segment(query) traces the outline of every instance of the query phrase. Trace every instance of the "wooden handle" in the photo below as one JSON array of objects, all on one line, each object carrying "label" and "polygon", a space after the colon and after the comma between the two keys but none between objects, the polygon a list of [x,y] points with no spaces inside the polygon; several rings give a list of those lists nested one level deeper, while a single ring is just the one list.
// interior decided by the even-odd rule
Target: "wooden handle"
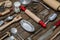
[{"label": "wooden handle", "polygon": [[41,19],[39,18],[30,11],[27,9],[26,8],[25,13],[38,23]]},{"label": "wooden handle", "polygon": [[0,16],[2,16],[9,13],[11,10],[12,9],[7,9],[2,13],[1,12]]},{"label": "wooden handle", "polygon": [[56,10],[60,10],[60,3],[56,0],[42,0],[51,7]]},{"label": "wooden handle", "polygon": [[60,33],[60,31],[54,35],[50,40],[54,40],[54,38],[56,38]]},{"label": "wooden handle", "polygon": [[2,40],[6,37],[11,35],[10,34],[9,32],[5,32],[7,33],[1,38],[0,39],[1,40]]},{"label": "wooden handle", "polygon": [[1,31],[8,26],[13,23],[20,20],[22,17],[20,15],[18,19],[17,17],[19,16],[16,17],[10,22],[0,27],[0,31]]},{"label": "wooden handle", "polygon": [[8,23],[3,25],[3,26],[0,27],[0,32],[2,30],[14,22],[15,21],[12,21]]}]

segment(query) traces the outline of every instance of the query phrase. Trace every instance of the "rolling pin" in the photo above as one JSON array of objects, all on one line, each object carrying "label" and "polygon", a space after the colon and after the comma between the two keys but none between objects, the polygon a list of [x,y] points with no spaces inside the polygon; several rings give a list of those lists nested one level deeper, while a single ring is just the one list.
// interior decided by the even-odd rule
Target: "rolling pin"
[{"label": "rolling pin", "polygon": [[12,9],[6,9],[4,12],[0,13],[0,16],[2,16],[9,13],[9,11],[10,13]]},{"label": "rolling pin", "polygon": [[30,10],[26,9],[22,4],[20,7],[20,9],[23,11],[35,21],[40,24],[43,28],[46,28],[46,24],[39,18],[35,15],[34,16],[34,12],[33,14]]},{"label": "rolling pin", "polygon": [[60,12],[60,3],[56,0],[43,0],[45,3],[55,10],[59,10]]},{"label": "rolling pin", "polygon": [[7,32],[6,33],[2,38],[1,36],[0,40],[2,40],[8,36],[10,36],[10,34],[11,33]]},{"label": "rolling pin", "polygon": [[11,24],[20,20],[21,19],[23,18],[19,15],[17,15],[12,21],[0,27],[0,31],[1,31],[5,28]]}]

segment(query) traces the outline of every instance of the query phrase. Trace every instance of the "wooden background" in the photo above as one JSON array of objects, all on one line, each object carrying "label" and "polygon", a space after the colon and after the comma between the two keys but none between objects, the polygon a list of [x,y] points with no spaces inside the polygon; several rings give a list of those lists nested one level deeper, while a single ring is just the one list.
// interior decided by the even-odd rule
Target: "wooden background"
[{"label": "wooden background", "polygon": [[[22,37],[26,40],[27,40],[28,37],[32,35],[39,30],[41,30],[39,33],[32,37],[32,40],[36,40],[47,31],[48,31],[53,24],[60,19],[60,12],[58,12],[50,8],[50,10],[48,10],[48,15],[44,16],[40,14],[40,12],[46,9],[46,8],[41,5],[42,4],[37,3],[33,4],[35,3],[31,3],[25,7],[27,7],[27,8],[33,12],[33,13],[44,21],[46,21],[48,16],[53,13],[56,12],[58,14],[58,18],[57,16],[56,20],[53,21],[48,23],[47,26],[47,28],[45,29],[43,28],[33,20],[22,11],[19,13],[14,13],[13,11],[8,14],[1,17],[0,16],[0,20],[3,20],[10,15],[16,15],[20,14],[23,18],[24,19],[32,23],[34,26],[36,30],[34,33],[31,33],[26,31],[20,26],[19,21],[15,23],[12,24],[6,28],[2,31],[0,33],[0,38],[1,38],[3,34],[9,31],[10,31],[11,28],[16,27],[18,30],[18,32],[21,36],[22,34]],[[58,28],[54,30],[53,34],[46,39],[47,40],[48,40],[59,31],[60,31],[60,27],[58,27]],[[58,40],[59,39],[60,40],[60,34],[58,37],[53,40]],[[13,2],[17,1],[19,0],[10,0]],[[18,38],[20,37],[16,36],[14,37]],[[0,0],[0,1],[4,1],[5,0]],[[20,38],[19,40],[21,40]],[[40,0],[40,2],[41,2],[41,1]]]}]

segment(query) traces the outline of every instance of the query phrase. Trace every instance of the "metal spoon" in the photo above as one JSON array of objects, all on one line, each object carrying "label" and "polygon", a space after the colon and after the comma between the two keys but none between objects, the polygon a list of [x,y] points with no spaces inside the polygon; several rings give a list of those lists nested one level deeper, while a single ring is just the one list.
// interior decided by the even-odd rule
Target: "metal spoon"
[{"label": "metal spoon", "polygon": [[13,23],[18,21],[22,19],[23,18],[19,15],[17,15],[14,19],[6,24],[5,24],[0,27],[0,31],[1,31]]},{"label": "metal spoon", "polygon": [[3,25],[5,21],[9,21],[13,20],[14,17],[13,16],[9,16],[3,21],[4,20],[0,20],[0,26]]},{"label": "metal spoon", "polygon": [[55,13],[51,14],[48,18],[48,19],[45,23],[46,25],[49,21],[53,21],[57,16],[57,15],[58,14]]},{"label": "metal spoon", "polygon": [[16,34],[23,40],[24,40],[22,36],[16,32],[19,31],[15,28],[11,28],[11,30],[10,30],[12,34]]},{"label": "metal spoon", "polygon": [[9,21],[13,20],[14,16],[8,16],[5,20],[5,21]]}]

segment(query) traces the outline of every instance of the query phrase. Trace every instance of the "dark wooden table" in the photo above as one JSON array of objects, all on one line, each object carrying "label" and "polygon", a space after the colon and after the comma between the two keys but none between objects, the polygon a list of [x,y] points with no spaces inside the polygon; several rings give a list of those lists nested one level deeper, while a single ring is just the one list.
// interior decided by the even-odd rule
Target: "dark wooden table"
[{"label": "dark wooden table", "polygon": [[[23,12],[22,11],[19,13],[15,13],[12,11],[13,12],[9,12],[11,13],[4,16],[0,17],[0,20],[5,20],[3,19],[10,15],[15,15],[20,14],[23,18],[24,19],[32,23],[34,26],[36,30],[34,33],[30,33],[26,31],[20,26],[19,21],[15,23],[12,24],[6,28],[2,31],[0,33],[0,38],[1,38],[3,34],[9,31],[11,31],[9,30],[13,27],[16,27],[18,29],[18,33],[23,35],[21,36],[26,40],[27,40],[27,38],[35,33],[36,31],[41,30],[39,33],[32,37],[33,40],[37,40],[41,35],[44,35],[42,34],[49,30],[52,25],[57,21],[60,19],[60,12],[57,12],[50,8],[49,12],[48,10],[48,15],[46,16],[41,15],[40,12],[46,9],[46,8],[41,5],[42,4],[36,3],[37,4],[32,3],[28,5],[27,4],[27,8],[33,12],[33,13],[44,21],[46,21],[48,16],[53,13],[56,12],[58,14],[58,18],[57,16],[56,20],[53,21],[48,23],[47,26],[47,28],[45,29],[43,28],[39,25],[33,20]],[[60,27],[56,28],[58,29],[55,29],[54,33],[50,36],[46,39],[48,40],[59,31],[60,31]],[[56,40],[59,38],[60,38],[60,36],[59,34],[58,38],[53,39]],[[13,2],[18,1],[16,0],[10,0]],[[17,35],[16,38],[18,37]],[[3,1],[4,1],[5,0],[3,0]],[[20,40],[21,40],[21,39],[20,38]]]}]

